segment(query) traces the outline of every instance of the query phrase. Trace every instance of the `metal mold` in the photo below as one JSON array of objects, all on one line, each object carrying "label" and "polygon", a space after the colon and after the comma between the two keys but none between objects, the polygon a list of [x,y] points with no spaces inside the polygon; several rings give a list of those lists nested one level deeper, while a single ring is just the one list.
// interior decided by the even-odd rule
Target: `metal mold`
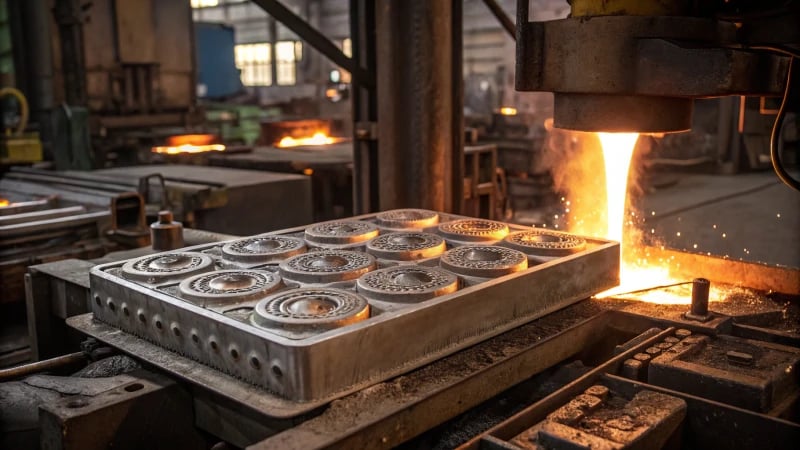
[{"label": "metal mold", "polygon": [[196,275],[182,281],[179,286],[179,293],[180,297],[205,307],[220,306],[261,299],[277,289],[281,286],[281,279],[277,274],[260,270],[222,270]]},{"label": "metal mold", "polygon": [[446,244],[443,238],[435,234],[418,232],[399,232],[382,235],[373,239],[367,244],[366,251],[377,258],[393,261],[408,261],[426,259],[436,257],[445,252],[446,248]]},{"label": "metal mold", "polygon": [[652,359],[647,372],[648,383],[718,401],[754,411],[767,413],[777,407],[779,401],[800,388],[797,372],[800,367],[800,349],[771,343],[727,336],[716,336],[690,335]]},{"label": "metal mold", "polygon": [[301,239],[296,237],[284,236],[258,236],[226,243],[221,250],[224,259],[233,263],[260,264],[277,263],[286,258],[306,252],[306,243]]},{"label": "metal mold", "polygon": [[276,294],[258,303],[253,311],[252,322],[257,326],[269,329],[283,329],[296,332],[326,330],[338,328],[367,319],[370,313],[370,308],[367,300],[357,294],[347,290],[331,288],[298,288]]},{"label": "metal mold", "polygon": [[502,245],[522,252],[532,257],[555,257],[564,256],[581,251],[586,247],[586,240],[580,237],[565,233],[538,229],[515,232],[510,234],[503,239]]},{"label": "metal mold", "polygon": [[313,245],[323,246],[350,246],[354,244],[362,244],[375,237],[379,234],[379,229],[374,223],[362,221],[346,220],[348,221],[333,221],[320,223],[312,226],[306,229],[304,234],[306,241]]},{"label": "metal mold", "polygon": [[390,229],[406,230],[411,229],[422,229],[436,226],[439,222],[440,218],[438,212],[422,209],[398,209],[379,213],[376,217],[376,222],[382,227]]},{"label": "metal mold", "polygon": [[662,448],[678,429],[686,415],[687,406],[685,401],[679,398],[648,390],[643,390],[637,393],[629,400],[601,385],[594,385],[548,415],[546,420],[517,436],[510,442],[518,448],[536,448],[561,449],[584,448]]},{"label": "metal mold", "polygon": [[286,260],[279,265],[281,275],[286,279],[300,283],[307,284],[332,283],[354,280],[363,274],[376,268],[376,261],[374,257],[366,253],[344,250],[324,250],[302,254],[292,257]]},{"label": "metal mold", "polygon": [[504,238],[509,232],[509,228],[506,224],[494,221],[479,219],[464,219],[440,224],[437,231],[446,239],[458,242],[487,243],[495,242]]},{"label": "metal mold", "polygon": [[154,284],[209,271],[213,269],[214,262],[210,256],[195,252],[169,252],[144,257],[126,262],[122,267],[122,276],[131,280]]},{"label": "metal mold", "polygon": [[473,245],[454,248],[445,253],[441,258],[440,263],[443,268],[463,276],[486,278],[494,278],[525,270],[528,266],[528,259],[526,255],[519,251],[502,247]]},{"label": "metal mold", "polygon": [[[454,292],[452,281],[443,282],[441,291],[436,283],[427,284],[420,274],[441,274],[446,281],[460,278],[457,273],[438,266],[440,257],[405,261],[391,269],[418,269],[412,274],[406,271],[392,272],[399,276],[385,284],[370,282],[378,270],[376,258],[366,251],[366,241],[355,250],[319,249],[263,264],[248,264],[239,271],[262,271],[279,275],[284,282],[266,297],[223,305],[188,301],[181,295],[179,284],[196,273],[173,278],[154,287],[147,278],[131,279],[121,275],[120,267],[131,262],[116,262],[91,268],[91,295],[104,301],[91,303],[95,319],[162,347],[263,388],[289,401],[313,404],[338,397],[421,366],[593,295],[618,284],[619,245],[611,242],[589,238],[585,250],[523,271],[519,265],[510,265],[519,271],[493,279],[461,277]],[[268,314],[266,298],[271,299],[308,288],[320,290],[338,289],[365,301],[370,308],[353,307],[357,320],[334,320],[336,326],[304,321],[309,326],[284,323]],[[217,274],[227,269],[223,248],[241,240],[207,244],[186,249],[187,254],[199,255],[212,261],[205,272]],[[314,224],[252,237],[302,238],[307,230],[318,227]],[[296,307],[303,311],[326,310],[333,302],[302,298]],[[385,237],[396,231],[379,226],[375,214],[341,222],[373,224]],[[517,254],[525,262],[527,257],[506,247],[482,244],[503,254]],[[466,219],[439,212],[442,224]],[[405,339],[398,346],[398,336],[423,333],[426,339]],[[257,355],[261,363],[257,368],[241,355]],[[107,300],[126,307],[130,314],[107,306]],[[524,230],[516,225],[499,224],[498,229]],[[185,331],[178,335],[170,331],[173,325]],[[370,287],[388,292],[368,292]],[[238,358],[230,354],[235,347]]]},{"label": "metal mold", "polygon": [[420,266],[398,266],[377,270],[369,273],[359,278],[357,282],[357,288],[358,292],[370,299],[391,302],[418,302],[454,292],[458,289],[458,280],[456,276],[448,271],[435,268]]}]

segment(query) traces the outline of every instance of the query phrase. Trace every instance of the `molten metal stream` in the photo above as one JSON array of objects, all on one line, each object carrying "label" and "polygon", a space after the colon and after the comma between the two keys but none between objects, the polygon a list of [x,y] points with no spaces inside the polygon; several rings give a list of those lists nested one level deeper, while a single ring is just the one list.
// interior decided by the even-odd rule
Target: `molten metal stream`
[{"label": "molten metal stream", "polygon": [[604,162],[606,182],[607,210],[607,229],[606,238],[620,242],[622,249],[625,245],[624,238],[625,209],[627,201],[627,186],[631,160],[636,142],[638,138],[638,133],[598,133],[602,148]]},{"label": "molten metal stream", "polygon": [[[639,244],[635,229],[626,229],[626,212],[628,180],[632,156],[639,133],[597,133],[602,147],[606,178],[607,209],[606,218],[606,238],[620,242],[621,253],[620,286],[599,294],[598,297],[605,297],[642,290],[658,286],[672,285],[681,282],[669,276],[668,261],[661,261],[655,264],[644,258],[633,259],[632,255]],[[691,299],[680,289],[673,289],[668,291],[660,290],[637,293],[636,298],[641,300],[666,304],[689,304]]]}]

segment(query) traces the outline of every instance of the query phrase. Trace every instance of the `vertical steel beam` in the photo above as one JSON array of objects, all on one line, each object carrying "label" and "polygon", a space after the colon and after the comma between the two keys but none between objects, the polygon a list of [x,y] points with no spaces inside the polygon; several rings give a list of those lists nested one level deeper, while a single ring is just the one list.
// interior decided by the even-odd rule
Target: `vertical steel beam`
[{"label": "vertical steel beam", "polygon": [[463,1],[452,0],[452,74],[451,79],[452,85],[451,89],[452,101],[452,136],[451,169],[452,187],[451,196],[452,206],[449,212],[458,213],[463,213],[465,199],[464,192],[465,163],[464,150],[465,136],[463,115],[464,105],[463,72]]},{"label": "vertical steel beam", "polygon": [[454,10],[456,1],[435,1],[413,0],[403,1],[377,0],[376,12],[377,71],[379,156],[377,177],[380,181],[379,205],[382,210],[403,207],[418,207],[451,212],[458,208],[454,194],[456,183],[462,183],[458,170],[460,166],[455,162],[460,148],[453,148],[462,138],[454,136],[455,122],[460,120],[462,113],[454,102],[454,78],[461,79],[461,68],[454,69],[454,47]]},{"label": "vertical steel beam", "polygon": [[[378,142],[375,133],[378,116],[376,92],[376,87],[353,83],[352,88],[352,113],[354,136],[353,156],[354,160],[353,175],[353,210],[355,214],[364,214],[377,211],[379,207],[378,197],[379,191],[378,164]],[[353,64],[363,68],[367,73],[376,74],[375,23],[375,2],[371,0],[350,0],[349,5]]]}]

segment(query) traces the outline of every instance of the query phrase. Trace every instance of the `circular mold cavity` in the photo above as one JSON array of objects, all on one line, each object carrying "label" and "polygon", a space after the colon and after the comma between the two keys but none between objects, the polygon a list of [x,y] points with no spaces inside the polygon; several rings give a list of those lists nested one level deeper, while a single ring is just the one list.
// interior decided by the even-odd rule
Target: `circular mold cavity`
[{"label": "circular mold cavity", "polygon": [[365,242],[377,236],[379,232],[377,225],[369,222],[363,221],[343,220],[345,221],[335,221],[325,222],[313,225],[306,229],[304,234],[305,240],[312,244],[333,245],[351,245]]},{"label": "circular mold cavity", "polygon": [[369,299],[392,302],[419,302],[454,292],[458,289],[458,281],[457,276],[443,269],[420,266],[396,266],[370,272],[358,279],[357,284],[357,291]]},{"label": "circular mold cavity", "polygon": [[522,252],[532,256],[538,256],[553,257],[564,256],[584,250],[586,247],[586,243],[585,239],[565,233],[553,231],[536,229],[511,233],[503,239],[502,245]]},{"label": "circular mold cavity", "polygon": [[252,321],[255,325],[267,328],[282,328],[300,331],[314,329],[333,329],[364,320],[369,317],[369,304],[365,298],[353,292],[334,288],[300,288],[279,293],[261,301],[256,306],[253,312]]},{"label": "circular mold cavity", "polygon": [[179,277],[184,277],[206,272],[213,269],[213,259],[207,255],[196,252],[171,252],[152,255],[126,262],[121,269],[123,277],[131,280],[150,283],[155,283]]},{"label": "circular mold cavity", "polygon": [[464,242],[494,242],[502,239],[509,233],[509,229],[507,225],[503,223],[494,221],[479,219],[463,219],[444,223],[439,225],[438,229],[440,234],[447,239]]},{"label": "circular mold cavity", "polygon": [[353,280],[376,268],[376,259],[371,255],[361,252],[342,250],[324,250],[315,251],[295,256],[284,261],[279,265],[281,276],[286,279],[300,283],[310,283],[314,284],[338,282]]},{"label": "circular mold cavity", "polygon": [[421,229],[431,227],[437,225],[440,219],[438,212],[422,209],[397,209],[380,213],[376,215],[376,220],[379,225],[386,228],[395,229]]},{"label": "circular mold cavity", "polygon": [[261,299],[273,292],[281,286],[281,277],[271,272],[259,270],[221,270],[215,272],[200,274],[184,280],[179,285],[179,297],[204,306],[219,306]]},{"label": "circular mold cavity", "polygon": [[396,261],[408,261],[431,258],[441,255],[446,249],[446,244],[443,238],[435,234],[418,232],[398,232],[379,236],[373,239],[367,244],[366,251],[376,257],[382,259]]},{"label": "circular mold cavity", "polygon": [[224,259],[228,261],[252,264],[259,264],[276,263],[282,260],[305,252],[306,248],[305,242],[299,238],[288,236],[258,236],[226,243],[221,250]]},{"label": "circular mold cavity", "polygon": [[527,269],[528,256],[519,251],[503,247],[470,245],[455,248],[445,253],[440,260],[440,264],[443,268],[463,276],[469,276],[485,278],[493,278],[509,274]]}]

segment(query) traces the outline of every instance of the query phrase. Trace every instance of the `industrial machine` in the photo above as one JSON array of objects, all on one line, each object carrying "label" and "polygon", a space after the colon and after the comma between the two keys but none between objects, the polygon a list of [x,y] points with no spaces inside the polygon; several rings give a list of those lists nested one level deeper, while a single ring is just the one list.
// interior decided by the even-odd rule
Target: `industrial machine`
[{"label": "industrial machine", "polygon": [[516,88],[522,91],[548,91],[554,93],[554,126],[581,131],[655,133],[679,132],[690,129],[694,99],[732,95],[769,96],[782,97],[771,139],[771,157],[776,174],[788,185],[800,190],[800,184],[785,171],[779,152],[780,134],[790,101],[796,100],[791,89],[797,71],[792,69],[800,41],[797,25],[800,5],[793,1],[750,2],[746,1],[705,2],[673,1],[609,1],[573,0],[570,18],[546,22],[529,22],[529,1],[519,0],[518,5]]},{"label": "industrial machine", "polygon": [[[352,1],[353,59],[346,56],[278,0],[256,0],[267,12],[353,75],[354,211],[366,214],[279,230],[267,227],[250,235],[159,252],[111,256],[106,260],[34,267],[27,276],[28,309],[53,308],[83,343],[69,353],[0,372],[0,446],[62,448],[325,448],[602,449],[795,448],[800,439],[800,269],[652,247],[636,248],[669,274],[670,283],[611,289],[621,280],[625,249],[612,240],[464,216],[465,172],[480,186],[480,162],[464,167],[460,51],[461,1]],[[792,105],[799,23],[797,1],[571,1],[571,17],[551,22],[529,22],[528,0],[519,1],[515,26],[495,1],[484,1],[517,40],[517,88],[555,93],[554,127],[600,132],[665,133],[688,129],[694,98],[743,94],[781,97],[772,138],[774,169],[786,183],[798,187],[780,160],[781,123]],[[36,315],[37,339],[47,339],[49,321]],[[267,212],[285,216],[297,193],[284,193],[285,207]],[[174,230],[170,216],[163,214],[163,229]]]}]

